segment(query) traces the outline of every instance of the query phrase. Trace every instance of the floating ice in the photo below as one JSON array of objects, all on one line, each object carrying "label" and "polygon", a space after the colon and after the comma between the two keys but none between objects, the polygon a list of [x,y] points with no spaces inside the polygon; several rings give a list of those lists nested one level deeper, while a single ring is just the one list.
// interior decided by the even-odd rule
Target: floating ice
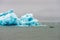
[{"label": "floating ice", "polygon": [[13,10],[10,10],[6,12],[0,14],[0,25],[17,25],[18,23],[17,24],[18,18],[13,12]]},{"label": "floating ice", "polygon": [[40,24],[37,19],[35,19],[31,13],[28,13],[24,15],[19,18],[17,17],[13,11],[14,10],[9,10],[9,11],[2,13],[0,13],[0,25],[5,25],[6,27],[6,25],[10,26],[13,25],[26,26],[39,26]]},{"label": "floating ice", "polygon": [[26,14],[20,17],[20,21],[23,26],[25,25],[26,26],[39,26],[40,25],[37,19],[35,19],[31,13],[27,14]]}]

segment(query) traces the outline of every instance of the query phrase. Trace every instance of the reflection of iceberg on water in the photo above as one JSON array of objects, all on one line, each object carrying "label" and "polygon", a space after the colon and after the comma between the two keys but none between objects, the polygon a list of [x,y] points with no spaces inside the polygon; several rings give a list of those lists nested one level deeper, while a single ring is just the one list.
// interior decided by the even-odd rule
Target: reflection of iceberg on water
[{"label": "reflection of iceberg on water", "polygon": [[13,25],[14,27],[14,25],[25,26],[39,26],[40,24],[37,19],[35,19],[31,13],[24,15],[19,18],[13,13],[13,10],[10,10],[6,12],[0,14],[0,25],[4,25],[7,26],[5,25],[9,26]]}]

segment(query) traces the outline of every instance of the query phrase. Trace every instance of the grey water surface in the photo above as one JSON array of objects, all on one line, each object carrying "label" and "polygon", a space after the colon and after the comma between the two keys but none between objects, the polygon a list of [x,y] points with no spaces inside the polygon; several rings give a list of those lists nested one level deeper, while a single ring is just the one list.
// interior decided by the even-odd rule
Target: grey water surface
[{"label": "grey water surface", "polygon": [[[48,22],[42,22],[43,26],[44,24],[49,26],[45,26],[35,27],[20,27],[16,26],[18,27],[12,26],[14,27],[9,26],[7,27],[1,26],[0,29],[0,40],[60,40],[60,23],[54,23],[50,22],[52,23]],[[53,26],[55,28],[50,28],[50,26]]]}]

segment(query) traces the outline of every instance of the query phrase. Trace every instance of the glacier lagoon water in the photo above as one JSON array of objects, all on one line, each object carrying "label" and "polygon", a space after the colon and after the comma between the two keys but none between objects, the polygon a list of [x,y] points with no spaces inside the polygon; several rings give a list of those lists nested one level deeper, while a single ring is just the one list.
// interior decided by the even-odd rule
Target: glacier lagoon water
[{"label": "glacier lagoon water", "polygon": [[32,14],[30,13],[28,13],[24,15],[19,18],[17,17],[13,10],[9,10],[9,11],[2,13],[0,13],[0,25],[3,26],[15,26],[13,25],[20,26],[39,26],[40,24],[38,20],[34,18]]}]

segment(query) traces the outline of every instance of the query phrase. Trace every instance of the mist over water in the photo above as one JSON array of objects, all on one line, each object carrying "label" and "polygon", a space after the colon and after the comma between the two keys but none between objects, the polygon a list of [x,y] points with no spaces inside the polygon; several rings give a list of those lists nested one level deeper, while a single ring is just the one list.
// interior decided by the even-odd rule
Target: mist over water
[{"label": "mist over water", "polygon": [[[53,18],[58,17],[59,19],[60,15],[60,6],[59,8],[60,4],[58,0],[57,1],[55,0],[28,0],[30,1],[26,0],[0,0],[0,12],[6,11],[13,8],[15,12],[18,16],[19,17],[22,15],[28,13],[26,12],[30,13],[30,12],[34,14],[37,19],[38,17],[39,21],[41,16],[41,18],[45,17],[43,18],[47,17],[45,18],[52,17],[50,18],[55,17]],[[59,20],[58,18],[57,20]]]}]

